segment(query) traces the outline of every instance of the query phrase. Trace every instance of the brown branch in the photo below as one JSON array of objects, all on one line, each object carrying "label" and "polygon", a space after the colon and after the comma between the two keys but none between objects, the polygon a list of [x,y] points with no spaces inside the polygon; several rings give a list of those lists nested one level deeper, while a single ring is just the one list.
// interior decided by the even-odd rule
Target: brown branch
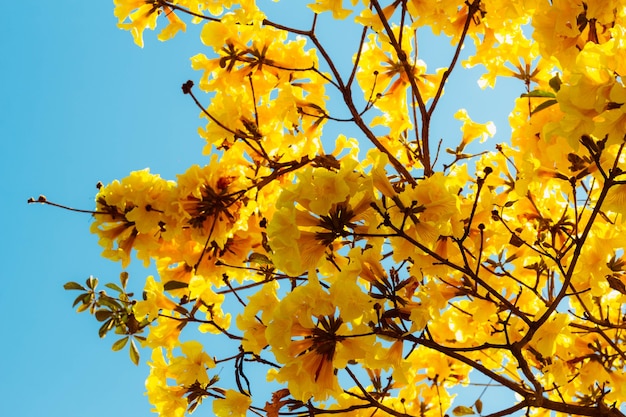
[{"label": "brown branch", "polygon": [[386,406],[375,399],[363,386],[358,379],[350,369],[347,365],[344,369],[349,375],[361,391],[365,397],[370,403],[374,408],[380,409],[394,416],[401,417],[412,417],[411,415],[400,412]]},{"label": "brown branch", "polygon": [[619,409],[610,407],[603,403],[600,403],[595,406],[587,406],[571,404],[556,401],[541,397],[541,398],[526,399],[528,406],[533,407],[547,409],[567,414],[573,415],[595,417],[626,417]]},{"label": "brown branch", "polygon": [[528,407],[528,405],[525,400],[524,400],[519,403],[515,405],[497,412],[486,415],[483,417],[501,417],[508,416],[515,412],[527,407]]},{"label": "brown branch", "polygon": [[467,365],[480,372],[489,378],[515,392],[525,398],[529,395],[533,395],[535,392],[529,392],[520,385],[504,377],[489,369],[480,363],[461,354],[455,350],[441,345],[434,341],[426,339],[422,337],[418,338],[412,335],[408,335],[402,338],[411,341],[423,346],[441,353],[449,357],[457,360]]},{"label": "brown branch", "polygon": [[[500,293],[476,275],[469,265],[467,259],[465,259],[465,266],[458,265],[445,258],[433,251],[404,232],[404,230],[394,225],[376,203],[372,203],[372,207],[385,219],[383,223],[397,233],[397,237],[403,238],[416,247],[442,264],[447,266],[461,273],[470,277],[483,287],[504,305],[509,310],[524,321],[529,326],[532,322],[527,316]],[[466,251],[462,251],[463,257]]]},{"label": "brown branch", "polygon": [[444,86],[455,66],[457,62],[464,44],[470,25],[474,15],[479,9],[481,0],[474,0],[471,4],[467,2],[468,8],[468,14],[458,43],[454,55],[448,68],[444,73],[440,82],[438,89],[428,110],[429,119],[431,117],[439,100],[443,93]]},{"label": "brown branch", "polygon": [[375,147],[388,156],[390,162],[396,170],[403,178],[407,182],[412,185],[417,185],[416,181],[400,161],[387,149],[383,145],[369,128],[362,118],[354,103],[352,95],[351,89],[344,84],[340,73],[328,53],[314,33],[310,32],[307,36],[309,37],[327,63],[337,82],[345,103],[353,117],[355,123]]},{"label": "brown branch", "polygon": [[222,21],[218,18],[217,18],[194,12],[190,10],[168,1],[162,0],[152,0],[158,7],[168,7],[174,10],[180,11],[184,13],[204,20],[215,21]]},{"label": "brown branch", "polygon": [[430,153],[428,143],[428,127],[430,123],[429,115],[413,74],[413,67],[409,64],[406,53],[398,42],[383,12],[378,0],[372,0],[371,3],[374,7],[382,23],[389,38],[391,44],[395,50],[396,54],[411,85],[412,93],[418,103],[422,120],[422,146],[421,161],[424,168],[424,174],[427,178],[433,174],[432,167],[430,161]]},{"label": "brown branch", "polygon": [[368,28],[364,27],[362,32],[358,50],[354,60],[354,64],[349,78],[346,84],[346,88],[350,89],[355,78],[358,67],[360,60]]},{"label": "brown branch", "polygon": [[557,265],[563,274],[564,281],[562,287],[552,303],[547,308],[541,317],[530,326],[528,332],[520,341],[516,342],[521,347],[525,346],[532,338],[538,330],[549,318],[563,299],[564,299],[570,286],[571,280],[584,246],[593,226],[595,219],[600,212],[603,203],[613,183],[613,179],[618,175],[618,171],[615,169],[620,158],[624,145],[623,143],[618,151],[614,163],[614,167],[610,171],[597,199],[595,207],[591,213],[583,231],[577,240],[575,249],[571,256],[571,261],[566,272],[559,261]]},{"label": "brown branch", "polygon": [[95,215],[100,214],[105,215],[109,215],[112,213],[93,210],[78,209],[67,206],[49,201],[48,201],[46,197],[41,194],[36,200],[32,197],[27,200],[27,204],[32,204],[36,203],[53,206],[59,208],[70,211]]},{"label": "brown branch", "polygon": [[626,355],[618,345],[606,334],[604,330],[598,327],[591,327],[576,323],[570,323],[569,326],[585,330],[591,333],[597,333],[601,335],[605,340],[617,353],[622,359],[622,360],[626,361]]}]

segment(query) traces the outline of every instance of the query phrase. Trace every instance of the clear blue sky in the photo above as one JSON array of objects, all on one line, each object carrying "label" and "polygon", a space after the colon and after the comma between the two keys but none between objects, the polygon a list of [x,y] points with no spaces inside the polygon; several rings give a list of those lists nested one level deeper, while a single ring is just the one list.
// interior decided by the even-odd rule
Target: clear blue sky
[{"label": "clear blue sky", "polygon": [[[144,50],[135,46],[129,33],[117,30],[111,0],[34,0],[30,2],[5,2],[0,19],[0,45],[2,52],[0,110],[0,200],[4,217],[0,242],[5,266],[0,273],[1,336],[0,349],[0,416],[84,417],[145,417],[153,415],[143,394],[147,366],[133,367],[125,353],[111,352],[112,337],[100,341],[97,335],[98,324],[87,314],[76,315],[70,307],[75,294],[62,290],[65,281],[83,281],[92,273],[104,282],[117,280],[121,266],[101,258],[97,239],[89,233],[90,217],[49,207],[25,204],[28,198],[44,194],[52,201],[91,210],[98,180],[106,183],[125,176],[131,171],[148,167],[169,180],[192,164],[208,160],[200,154],[204,144],[195,131],[202,123],[191,100],[182,94],[180,87],[185,80],[199,78],[189,66],[189,57],[202,50],[195,28],[167,43],[159,43],[153,33],[146,33]],[[506,115],[512,104],[496,100],[490,91],[481,96],[474,79],[453,78],[448,93],[459,87],[463,94],[445,99],[439,132],[443,136],[459,137],[458,125],[450,117],[459,107],[467,107],[472,117],[479,121],[496,120],[499,132],[493,143],[507,140]],[[139,291],[147,273],[139,264],[130,265],[131,284]],[[438,46],[420,44],[422,54],[439,52]],[[441,63],[447,61],[448,54],[432,57]],[[210,415],[210,409],[198,410],[199,414]],[[512,95],[521,94],[519,83]],[[338,57],[344,52],[335,48]]]}]

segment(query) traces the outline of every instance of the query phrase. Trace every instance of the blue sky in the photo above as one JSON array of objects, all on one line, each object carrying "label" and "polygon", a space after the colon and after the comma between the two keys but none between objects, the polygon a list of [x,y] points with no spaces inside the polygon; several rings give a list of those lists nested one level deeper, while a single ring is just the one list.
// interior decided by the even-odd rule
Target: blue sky
[{"label": "blue sky", "polygon": [[[0,46],[3,53],[0,112],[0,193],[4,216],[1,246],[5,265],[1,273],[0,304],[4,308],[0,320],[2,332],[0,376],[0,415],[62,417],[151,416],[149,404],[143,394],[147,366],[133,367],[126,354],[109,350],[115,338],[98,339],[96,321],[87,314],[77,315],[70,307],[75,294],[63,290],[62,285],[69,280],[83,282],[91,273],[103,282],[116,281],[122,266],[101,258],[97,239],[89,233],[90,216],[26,203],[27,198],[44,194],[51,201],[91,210],[98,180],[106,183],[146,167],[170,180],[190,165],[207,161],[197,129],[202,123],[191,100],[180,92],[181,83],[199,78],[190,68],[189,57],[203,50],[195,28],[167,43],[159,43],[153,33],[146,33],[144,49],[135,46],[129,33],[117,30],[112,1],[59,0],[55,2],[38,0],[29,2],[5,2],[0,19]],[[493,143],[508,139],[504,123],[512,102],[501,101],[493,92],[479,92],[475,73],[469,78],[453,77],[447,92],[459,88],[463,94],[444,100],[439,132],[456,138],[461,133],[451,116],[459,107],[467,107],[472,117],[479,121],[496,120],[499,132]],[[130,266],[131,286],[140,291],[147,272],[137,263]],[[420,45],[421,52],[440,62],[446,62],[437,43]],[[521,83],[508,91],[509,97],[521,94]],[[346,55],[338,42],[333,51],[338,57]],[[295,16],[292,12],[281,15],[287,19]],[[210,409],[198,410],[206,416]]]}]

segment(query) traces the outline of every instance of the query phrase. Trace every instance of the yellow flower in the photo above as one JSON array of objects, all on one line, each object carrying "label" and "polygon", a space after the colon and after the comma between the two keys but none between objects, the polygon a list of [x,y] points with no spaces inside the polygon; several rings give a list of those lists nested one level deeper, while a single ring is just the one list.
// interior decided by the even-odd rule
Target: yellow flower
[{"label": "yellow flower", "polygon": [[488,122],[484,124],[478,123],[471,120],[466,109],[459,109],[454,115],[454,117],[463,123],[461,130],[463,134],[461,141],[456,150],[456,152],[461,152],[467,144],[476,139],[479,139],[482,144],[489,137],[493,137],[496,132],[496,128],[494,122]]},{"label": "yellow flower", "polygon": [[249,396],[230,389],[225,392],[225,398],[221,399],[215,399],[213,402],[213,412],[218,417],[245,417],[248,409],[252,403],[252,400]]},{"label": "yellow flower", "polygon": [[597,137],[601,138],[607,136],[607,145],[623,143],[626,130],[626,86],[622,83],[616,82],[611,86],[608,98],[608,102],[606,105],[606,110],[596,117],[596,128],[593,133]]},{"label": "yellow flower", "polygon": [[224,295],[216,293],[213,289],[214,283],[211,281],[217,277],[206,278],[197,274],[191,280],[189,284],[189,294],[190,298],[196,301],[199,306],[198,311],[206,313],[206,320],[211,323],[203,323],[198,326],[198,330],[202,332],[209,332],[215,334],[221,334],[220,328],[227,329],[230,327],[231,314],[225,314],[222,307],[224,299]]},{"label": "yellow flower", "polygon": [[[322,13],[327,11],[331,11],[334,19],[344,19],[349,16],[353,12],[349,9],[344,9],[342,6],[343,0],[316,0],[315,3],[309,4],[308,7],[316,13]],[[352,4],[355,5],[358,0],[352,0]]]},{"label": "yellow flower", "polygon": [[572,2],[567,0],[557,0],[550,2],[539,2],[532,19],[532,24],[535,29],[532,37],[537,41],[541,53],[547,58],[553,56],[558,59],[561,68],[570,68],[577,57],[578,53],[591,43],[601,44],[610,39],[611,33],[607,29],[612,27],[616,19],[615,12],[619,6],[615,1]]},{"label": "yellow flower", "polygon": [[[360,286],[356,280],[361,268],[354,269],[344,268],[338,275],[331,285],[329,289],[333,302],[339,309],[342,318],[347,322],[353,321],[361,323],[375,320],[374,300],[368,295],[364,287]],[[354,259],[353,264],[358,267],[358,253],[362,249],[356,248],[350,252],[349,258]]]},{"label": "yellow flower", "polygon": [[[399,59],[393,47],[384,35],[370,35],[361,52],[357,76],[357,80],[364,94],[364,98],[381,112],[372,118],[371,127],[380,125],[389,128],[389,135],[391,139],[386,144],[392,155],[401,158],[401,162],[407,163],[405,145],[399,139],[405,131],[412,128],[413,124],[409,117],[409,106],[411,105],[407,99],[411,87],[410,78],[414,79],[418,88],[418,93],[424,103],[434,97],[445,69],[439,69],[436,74],[426,74],[426,63],[412,55],[407,58],[411,73],[406,72],[405,67]],[[404,26],[402,33],[402,46],[405,51],[414,49],[413,45],[417,42],[415,30],[409,26]],[[400,35],[398,26],[393,28],[396,39]]]},{"label": "yellow flower", "polygon": [[[125,7],[117,13],[119,21],[118,26],[123,29],[130,30],[136,44],[140,47],[144,47],[143,36],[143,31],[147,28],[155,30],[158,16],[158,11],[159,7],[153,4],[142,1],[133,0],[131,4],[138,7],[133,11],[128,13],[128,9]],[[116,3],[121,5],[123,0],[120,0]],[[130,22],[125,23],[126,20],[130,20]]]},{"label": "yellow flower", "polygon": [[556,352],[558,344],[568,345],[570,342],[570,333],[568,329],[568,324],[570,320],[567,314],[558,313],[554,313],[550,319],[543,324],[534,335],[531,341],[531,343],[540,354],[545,358],[553,357]]},{"label": "yellow flower", "polygon": [[[154,349],[155,348],[164,347],[168,349],[174,348],[179,342],[179,338],[181,330],[180,321],[173,318],[160,316],[148,326],[149,332],[147,339],[143,344]],[[173,312],[172,316],[177,318],[177,314]]]},{"label": "yellow flower", "polygon": [[[441,236],[460,236],[463,231],[460,208],[461,201],[458,195],[458,190],[464,186],[462,172],[457,176],[447,176],[439,171],[432,176],[418,182],[416,186],[407,188],[396,196],[399,204],[394,204],[389,211],[391,222],[395,225],[404,225],[406,233],[428,248],[434,248]],[[389,239],[394,247],[393,257],[397,261],[404,259],[411,258],[415,252],[415,247],[407,242],[405,238],[394,238]]]},{"label": "yellow flower", "polygon": [[166,362],[161,348],[155,348],[152,352],[151,358],[153,362],[148,362],[150,369],[150,374],[146,380],[146,393],[150,402],[154,407],[152,411],[157,412],[160,416],[175,417],[183,417],[188,404],[187,400],[184,396],[186,391],[183,387],[173,386],[168,386],[167,383],[169,364]]},{"label": "yellow flower", "polygon": [[105,248],[104,255],[115,260],[122,260],[123,268],[129,264],[131,250],[136,248],[138,257],[148,263],[150,257],[160,245],[164,238],[169,238],[168,232],[175,229],[177,225],[177,220],[165,212],[171,204],[175,184],[151,173],[147,170],[136,171],[120,181],[115,181],[100,189],[96,198],[96,212],[94,216],[94,222],[91,226],[91,232],[100,236],[99,244]]},{"label": "yellow flower", "polygon": [[532,24],[535,29],[533,37],[540,46],[540,50],[544,56],[556,56],[561,62],[561,67],[567,67],[575,58],[576,52],[575,48],[579,40],[580,30],[576,24],[577,20],[577,16],[583,12],[581,3],[570,2],[566,0],[558,0],[549,4],[545,2],[538,7],[532,20]]},{"label": "yellow flower", "polygon": [[596,390],[598,386],[603,386],[611,381],[611,377],[598,357],[593,356],[583,364],[580,370],[580,383],[582,392],[587,392],[591,394]]},{"label": "yellow flower", "polygon": [[279,211],[275,213],[268,227],[268,235],[273,252],[272,257],[274,264],[280,269],[293,276],[300,275],[318,264],[324,254],[335,255],[334,249],[341,247],[342,243],[357,239],[359,231],[367,232],[369,227],[376,228],[371,223],[366,228],[364,219],[374,211],[369,207],[373,197],[372,182],[353,169],[355,165],[349,161],[342,160],[341,168],[338,172],[323,168],[308,168],[297,174],[298,182],[283,191],[277,203]]},{"label": "yellow flower", "polygon": [[268,375],[280,382],[286,382],[293,397],[304,402],[313,397],[318,401],[339,394],[341,390],[334,369],[344,367],[351,360],[364,359],[373,342],[372,337],[368,336],[349,338],[355,334],[365,334],[369,328],[354,325],[348,326],[340,315],[336,316],[336,308],[328,294],[320,285],[315,276],[309,276],[309,283],[296,289],[281,300],[266,331],[267,339],[277,360],[284,365],[277,373]]},{"label": "yellow flower", "polygon": [[125,30],[130,30],[136,44],[141,47],[144,47],[143,34],[145,29],[155,30],[158,16],[162,13],[166,16],[168,23],[158,36],[158,40],[165,41],[171,39],[179,30],[186,31],[186,24],[175,14],[174,10],[167,6],[161,5],[157,2],[142,0],[114,0],[115,7],[114,13],[118,20],[118,27]]},{"label": "yellow flower", "polygon": [[[431,380],[436,380],[442,382],[448,387],[457,385],[461,382],[469,380],[468,375],[472,368],[439,352],[421,346],[411,352],[407,360],[411,364],[413,371],[421,376],[425,375]],[[434,388],[437,384],[427,384]]]},{"label": "yellow flower", "polygon": [[[610,188],[604,201],[602,206],[603,210],[611,211],[615,213],[619,213],[626,217],[626,185],[622,184],[617,184]],[[597,249],[601,250],[600,248]]]},{"label": "yellow flower", "polygon": [[262,286],[260,290],[250,297],[243,313],[237,316],[236,321],[237,327],[244,332],[244,339],[242,343],[243,348],[256,354],[260,354],[267,345],[266,331],[267,327],[265,323],[269,323],[273,316],[279,301],[277,294],[278,286],[278,282],[274,281]]},{"label": "yellow flower", "polygon": [[166,41],[174,37],[178,32],[182,30],[184,32],[186,29],[186,25],[174,12],[170,7],[164,6],[163,10],[168,21],[168,25],[159,33],[158,38],[161,41]]},{"label": "yellow flower", "polygon": [[[219,163],[217,155],[213,155],[209,164],[203,167],[193,165],[185,173],[178,176],[177,196],[175,202],[170,206],[173,212],[171,216],[176,216],[189,226],[193,239],[204,247],[207,242],[211,246],[215,245],[222,249],[237,230],[246,230],[248,223],[248,219],[254,209],[254,202],[249,200],[245,194],[250,184],[245,175],[247,170],[245,162],[228,158],[233,154],[223,155]],[[183,231],[188,230],[183,227]]]},{"label": "yellow flower", "polygon": [[372,177],[374,187],[383,194],[386,198],[392,198],[397,194],[390,181],[385,168],[389,163],[389,159],[387,155],[376,149],[372,149],[368,152],[365,163],[371,163],[372,167],[370,173]]},{"label": "yellow flower", "polygon": [[205,384],[209,383],[209,378],[206,369],[215,367],[215,361],[203,351],[203,347],[201,343],[197,341],[187,341],[180,344],[180,348],[185,356],[174,357],[171,362],[168,368],[168,373],[171,378],[174,378],[179,385],[189,386],[197,382],[201,384]]},{"label": "yellow flower", "polygon": [[138,301],[133,307],[133,311],[136,317],[140,319],[146,316],[151,321],[156,319],[161,310],[171,311],[174,310],[177,304],[165,296],[163,285],[155,280],[153,276],[147,277],[144,289],[145,300]]}]

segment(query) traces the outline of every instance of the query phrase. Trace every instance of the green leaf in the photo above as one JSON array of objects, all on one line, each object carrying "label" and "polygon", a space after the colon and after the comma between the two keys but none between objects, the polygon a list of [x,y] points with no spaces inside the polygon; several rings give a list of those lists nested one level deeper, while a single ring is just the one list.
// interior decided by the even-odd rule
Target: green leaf
[{"label": "green leaf", "polygon": [[549,100],[547,100],[539,105],[531,112],[531,115],[535,114],[540,111],[545,109],[555,104],[557,104],[557,100],[553,99]]},{"label": "green leaf", "polygon": [[534,90],[530,92],[522,94],[520,97],[541,98],[556,98],[556,95],[552,92],[547,91],[543,90]]},{"label": "green leaf", "polygon": [[79,313],[80,313],[88,309],[89,308],[89,304],[83,304],[79,306],[76,311]]},{"label": "green leaf", "polygon": [[136,345],[132,339],[131,342],[129,352],[130,357],[132,362],[136,365],[138,365],[140,357],[139,352]]},{"label": "green leaf", "polygon": [[90,293],[83,293],[76,297],[73,303],[72,307],[74,307],[78,304],[82,302],[84,304],[82,305],[87,305],[89,302],[91,295]]},{"label": "green leaf", "polygon": [[169,281],[165,283],[163,287],[165,291],[170,291],[178,289],[187,288],[188,288],[188,283],[177,281]]},{"label": "green leaf", "polygon": [[62,286],[65,288],[63,289],[68,290],[81,290],[85,291],[86,289],[81,285],[75,282],[68,282]]},{"label": "green leaf", "polygon": [[123,293],[124,291],[123,289],[116,284],[112,283],[109,283],[105,284],[106,287],[118,292],[119,293]]},{"label": "green leaf", "polygon": [[112,346],[112,350],[114,351],[118,351],[124,348],[127,343],[129,339],[129,337],[127,336],[116,341]]},{"label": "green leaf", "polygon": [[462,416],[471,415],[475,414],[475,413],[472,408],[465,406],[456,406],[452,411],[452,413],[456,416]]},{"label": "green leaf", "polygon": [[128,272],[124,271],[120,273],[120,282],[123,288],[125,289],[129,278],[129,276]]},{"label": "green leaf", "polygon": [[91,276],[86,280],[86,284],[88,288],[92,289],[92,290],[96,288],[98,284],[98,279],[92,276]]},{"label": "green leaf", "polygon": [[108,307],[110,309],[115,311],[122,310],[122,306],[114,299],[110,297],[105,295],[101,295],[98,301],[98,304],[104,306]]},{"label": "green leaf", "polygon": [[108,332],[109,331],[110,331],[114,324],[112,319],[108,319],[99,329],[98,334],[100,338],[104,338]]},{"label": "green leaf", "polygon": [[257,263],[261,265],[270,265],[273,263],[272,262],[266,255],[254,252],[249,257],[248,261]]},{"label": "green leaf", "polygon": [[95,313],[95,317],[97,321],[103,322],[111,317],[111,316],[113,312],[109,310],[101,309],[102,310],[97,310]]}]

